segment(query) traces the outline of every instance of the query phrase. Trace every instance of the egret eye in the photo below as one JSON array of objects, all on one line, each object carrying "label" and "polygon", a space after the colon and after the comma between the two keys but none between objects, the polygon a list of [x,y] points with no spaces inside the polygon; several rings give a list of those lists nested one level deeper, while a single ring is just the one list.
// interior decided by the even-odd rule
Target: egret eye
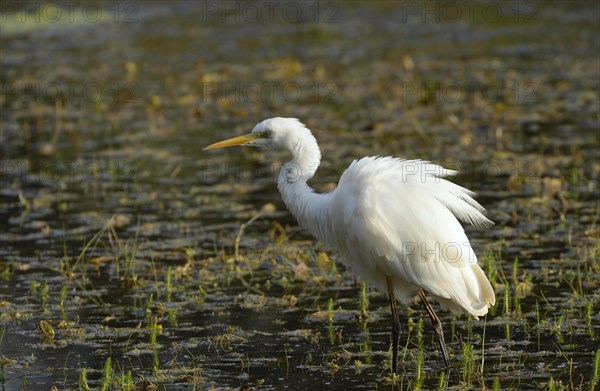
[{"label": "egret eye", "polygon": [[267,130],[262,133],[263,138],[271,138],[272,136],[272,132],[271,130]]}]

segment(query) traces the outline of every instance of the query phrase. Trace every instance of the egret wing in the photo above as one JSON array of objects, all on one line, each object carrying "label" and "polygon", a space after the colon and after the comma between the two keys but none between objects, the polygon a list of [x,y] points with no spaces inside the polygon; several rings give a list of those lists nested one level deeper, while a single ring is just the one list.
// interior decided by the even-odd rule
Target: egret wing
[{"label": "egret wing", "polygon": [[381,290],[386,291],[385,280],[387,275],[392,278],[398,298],[405,302],[414,296],[419,288],[425,289],[443,304],[453,309],[463,308],[475,316],[480,316],[487,313],[487,307],[495,302],[493,290],[480,267],[459,219],[478,228],[488,227],[494,224],[482,214],[483,208],[472,198],[473,192],[442,178],[457,173],[426,161],[414,160],[404,160],[387,157],[367,157],[352,163],[342,176],[338,187],[333,194],[331,219],[336,243],[342,254],[359,275],[364,276]]}]

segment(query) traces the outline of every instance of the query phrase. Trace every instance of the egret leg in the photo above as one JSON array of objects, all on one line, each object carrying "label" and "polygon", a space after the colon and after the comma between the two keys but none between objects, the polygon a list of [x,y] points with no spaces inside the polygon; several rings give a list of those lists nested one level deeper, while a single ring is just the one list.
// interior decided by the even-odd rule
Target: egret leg
[{"label": "egret leg", "polygon": [[393,284],[390,278],[386,278],[386,279],[390,304],[392,315],[392,372],[395,374],[397,369],[398,353],[398,346],[401,329],[400,321],[398,315],[397,305],[397,301],[394,293]]},{"label": "egret leg", "polygon": [[446,367],[450,366],[449,356],[447,350],[444,338],[442,326],[441,322],[434,311],[431,305],[428,301],[422,288],[419,291],[419,296],[423,304],[431,319],[432,325],[441,349],[445,363]]}]

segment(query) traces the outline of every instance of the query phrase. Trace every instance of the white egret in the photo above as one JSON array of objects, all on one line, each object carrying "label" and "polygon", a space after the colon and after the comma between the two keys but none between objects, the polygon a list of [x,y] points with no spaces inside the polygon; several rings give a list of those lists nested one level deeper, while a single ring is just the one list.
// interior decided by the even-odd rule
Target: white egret
[{"label": "white egret", "polygon": [[489,305],[495,305],[495,293],[480,266],[459,220],[480,229],[488,228],[494,224],[482,214],[484,208],[472,198],[474,193],[445,179],[457,172],[423,160],[406,160],[390,157],[367,157],[354,161],[342,175],[336,189],[329,193],[317,194],[306,182],[313,177],[320,163],[321,155],[315,136],[298,119],[277,117],[265,120],[256,125],[251,133],[212,144],[203,150],[240,145],[285,149],[291,152],[293,159],[283,165],[278,177],[278,188],[286,205],[302,227],[324,243],[334,244],[344,260],[359,277],[388,295],[393,319],[392,338],[392,371],[396,373],[398,341],[400,332],[397,302],[408,303],[418,295],[430,317],[447,368],[450,364],[441,323],[427,299],[425,291],[445,308],[457,311],[465,311],[476,318],[487,314]]}]

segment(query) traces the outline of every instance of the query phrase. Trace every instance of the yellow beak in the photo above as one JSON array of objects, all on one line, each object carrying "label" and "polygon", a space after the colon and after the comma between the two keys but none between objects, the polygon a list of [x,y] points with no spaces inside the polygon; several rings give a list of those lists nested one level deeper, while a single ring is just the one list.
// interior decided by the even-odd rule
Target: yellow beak
[{"label": "yellow beak", "polygon": [[215,143],[203,148],[203,151],[222,148],[228,147],[232,146],[243,145],[259,138],[259,134],[253,133],[248,134],[228,139]]}]

